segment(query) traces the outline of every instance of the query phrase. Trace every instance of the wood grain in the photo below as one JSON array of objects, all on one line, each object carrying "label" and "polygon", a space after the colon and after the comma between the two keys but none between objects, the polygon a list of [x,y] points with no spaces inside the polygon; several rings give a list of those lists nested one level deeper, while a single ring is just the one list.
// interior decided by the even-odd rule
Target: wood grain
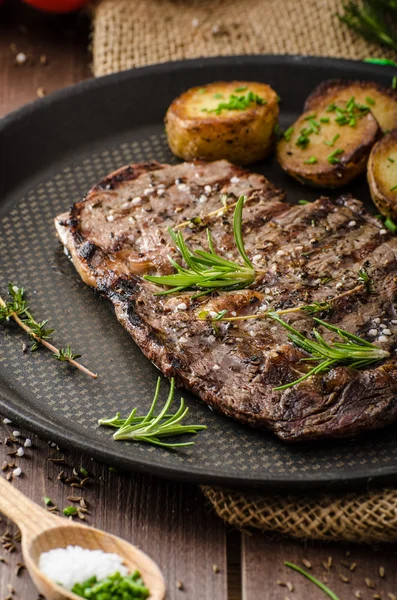
[{"label": "wood grain", "polygon": [[[257,533],[251,536],[244,534],[242,548],[243,600],[257,600],[263,597],[267,600],[302,599],[306,600],[326,597],[316,586],[301,575],[284,566],[285,561],[293,562],[323,582],[343,600],[355,599],[355,592],[359,591],[363,600],[375,599],[379,593],[379,599],[387,600],[391,598],[388,594],[397,594],[397,547],[388,545],[376,547],[334,544],[305,543]],[[279,583],[293,583],[293,592]],[[322,564],[328,562],[330,556],[332,560],[332,566],[326,569]],[[374,587],[370,589],[364,579],[370,580]],[[380,576],[380,567],[384,568],[385,576]],[[311,568],[307,568],[303,561],[309,561]],[[349,579],[343,582],[342,578]]]}]

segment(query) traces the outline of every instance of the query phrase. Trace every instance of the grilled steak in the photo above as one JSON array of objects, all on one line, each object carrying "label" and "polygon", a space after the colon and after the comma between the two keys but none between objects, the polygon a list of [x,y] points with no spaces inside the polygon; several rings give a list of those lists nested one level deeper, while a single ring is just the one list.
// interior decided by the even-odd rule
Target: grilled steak
[{"label": "grilled steak", "polygon": [[[364,211],[361,203],[349,197],[342,197],[335,204],[323,197],[311,204],[291,206],[283,202],[283,194],[261,175],[253,174],[222,161],[211,163],[186,163],[171,167],[154,163],[124,167],[110,175],[91,190],[83,201],[74,204],[70,212],[56,218],[57,231],[83,280],[96,288],[113,303],[117,317],[143,351],[168,377],[175,376],[180,384],[191,390],[213,408],[252,426],[268,428],[287,441],[348,436],[363,430],[381,427],[397,419],[397,371],[394,353],[397,341],[396,288],[396,261],[397,239],[384,230],[381,223]],[[227,310],[238,315],[260,314],[269,309],[279,310],[337,297],[329,313],[323,316],[327,321],[390,350],[392,357],[371,369],[357,370],[342,366],[281,391],[274,391],[275,386],[293,381],[307,369],[303,353],[289,342],[284,328],[270,319],[212,323],[197,319],[199,312]],[[167,254],[181,261],[166,230],[190,219],[181,231],[191,248],[207,247],[205,227],[210,227],[216,251],[223,256],[239,261],[233,238],[233,209],[208,216],[221,206],[220,193],[229,194],[227,202],[232,204],[242,193],[248,196],[243,215],[243,236],[247,252],[260,273],[250,289],[216,293],[194,300],[189,292],[155,297],[158,287],[142,279],[143,274],[168,274],[173,272]],[[285,319],[302,333],[311,334],[313,318],[301,311],[285,315]],[[373,294],[358,282],[358,272],[364,266],[373,281]],[[323,330],[325,340],[335,339],[334,333]]]}]

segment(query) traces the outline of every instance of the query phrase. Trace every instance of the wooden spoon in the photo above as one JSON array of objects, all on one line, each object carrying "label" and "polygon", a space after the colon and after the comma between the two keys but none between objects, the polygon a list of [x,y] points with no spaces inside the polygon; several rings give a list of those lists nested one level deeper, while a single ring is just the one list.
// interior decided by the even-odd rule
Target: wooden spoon
[{"label": "wooden spoon", "polygon": [[38,567],[39,558],[41,553],[56,548],[74,545],[93,550],[100,549],[105,552],[115,553],[122,557],[127,568],[132,572],[138,569],[145,584],[151,592],[150,600],[163,600],[165,596],[165,583],[162,575],[157,565],[145,554],[136,547],[117,537],[96,529],[67,520],[51,514],[30,500],[0,476],[0,511],[14,521],[20,529],[22,534],[22,551],[26,568],[40,593],[44,595],[47,600],[78,600],[80,597],[62,588],[43,574]]}]

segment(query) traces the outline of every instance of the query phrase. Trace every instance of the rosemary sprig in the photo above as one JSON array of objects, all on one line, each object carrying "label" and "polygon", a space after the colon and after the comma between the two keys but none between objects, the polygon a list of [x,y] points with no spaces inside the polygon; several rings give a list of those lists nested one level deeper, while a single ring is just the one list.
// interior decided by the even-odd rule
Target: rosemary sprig
[{"label": "rosemary sprig", "polygon": [[55,330],[47,327],[48,320],[37,322],[29,311],[25,297],[24,299],[25,290],[9,283],[8,290],[11,297],[11,301],[5,301],[0,296],[0,322],[4,322],[14,320],[24,331],[28,333],[33,342],[31,348],[33,353],[41,344],[52,351],[55,358],[61,361],[66,361],[93,378],[97,378],[97,376],[75,360],[82,355],[72,353],[70,346],[59,349],[47,341]]},{"label": "rosemary sprig", "polygon": [[367,293],[372,293],[373,289],[373,281],[365,267],[362,267],[358,272],[358,281],[362,282],[364,286]]},{"label": "rosemary sprig", "polygon": [[242,237],[242,212],[246,197],[241,195],[235,207],[233,229],[235,243],[244,264],[240,264],[223,258],[215,252],[210,231],[207,228],[207,238],[210,251],[200,250],[191,251],[187,246],[180,231],[176,232],[169,228],[169,233],[187,266],[187,268],[180,266],[171,256],[167,257],[177,272],[171,275],[161,276],[144,276],[144,279],[158,285],[164,285],[172,289],[156,293],[156,295],[165,295],[186,290],[200,290],[194,297],[205,295],[216,289],[221,289],[225,291],[236,290],[247,287],[255,280],[256,274],[252,263],[246,253]]},{"label": "rosemary sprig", "polygon": [[154,398],[148,413],[143,417],[137,415],[137,408],[133,409],[127,419],[120,418],[120,413],[118,413],[111,419],[99,419],[98,424],[118,428],[113,437],[114,440],[125,440],[137,442],[144,442],[170,449],[194,445],[194,442],[172,443],[163,442],[162,439],[186,434],[195,434],[201,430],[206,429],[205,425],[182,425],[181,422],[188,415],[189,408],[185,406],[185,400],[181,398],[179,409],[174,415],[168,413],[174,398],[175,381],[173,377],[171,380],[171,385],[168,397],[163,407],[157,416],[154,415],[159,395],[161,381],[158,377]]},{"label": "rosemary sprig", "polygon": [[318,580],[313,576],[305,571],[300,567],[294,564],[289,562],[283,563],[288,567],[303,575],[304,576],[318,587],[324,592],[333,600],[339,600],[335,593],[331,590],[324,584]]},{"label": "rosemary sprig", "polygon": [[278,316],[278,313],[268,313],[268,316],[277,322],[290,332],[288,336],[289,340],[296,346],[306,352],[309,356],[303,360],[319,363],[302,376],[294,381],[274,388],[276,390],[283,390],[293,386],[305,380],[314,375],[327,372],[337,364],[349,366],[355,369],[365,368],[390,356],[389,352],[380,348],[361,338],[317,318],[314,318],[314,321],[325,328],[337,334],[342,340],[342,342],[327,343],[317,329],[313,328],[313,333],[315,340],[310,340],[297,330],[282,319]]},{"label": "rosemary sprig", "polygon": [[388,24],[388,19],[396,18],[397,10],[397,4],[396,0],[364,0],[361,4],[354,0],[349,0],[344,6],[344,13],[338,16],[340,20],[369,41],[385,45],[397,50],[397,40],[395,32]]}]

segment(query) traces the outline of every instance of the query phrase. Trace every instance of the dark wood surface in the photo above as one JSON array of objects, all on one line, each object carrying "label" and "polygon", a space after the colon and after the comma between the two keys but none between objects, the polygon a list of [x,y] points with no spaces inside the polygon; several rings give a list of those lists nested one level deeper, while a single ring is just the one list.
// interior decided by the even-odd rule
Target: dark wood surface
[{"label": "dark wood surface", "polygon": [[[321,580],[325,578],[341,600],[354,599],[356,591],[360,591],[364,600],[394,600],[397,595],[397,546],[369,547],[347,546],[340,544],[323,545],[291,541],[257,533],[251,535],[229,530],[209,510],[199,489],[192,486],[163,481],[142,475],[114,473],[105,466],[77,453],[65,453],[26,431],[21,432],[33,440],[33,446],[22,459],[8,455],[21,444],[5,445],[4,438],[15,430],[16,426],[0,424],[0,464],[14,462],[22,468],[23,475],[12,483],[41,506],[45,495],[61,510],[72,503],[67,497],[82,496],[88,504],[87,523],[116,534],[138,545],[158,562],[167,580],[169,600],[186,598],[190,600],[313,600],[326,596],[302,576],[287,569],[283,564],[286,559],[304,567],[303,560],[310,561],[312,568],[307,569]],[[15,1],[0,9],[0,117],[34,99],[41,93],[48,93],[91,76],[88,51],[89,21],[85,16],[55,17],[43,16]],[[14,599],[35,600],[38,595],[24,570],[16,574],[17,563],[21,562],[20,545],[17,541],[12,552],[0,546],[0,600],[10,596],[9,586],[15,588]],[[75,488],[57,478],[62,470],[68,476],[82,467],[89,472],[90,479],[83,489]],[[0,523],[0,534],[17,531],[15,527],[4,519]],[[16,67],[15,58],[17,52],[23,52],[28,59],[24,66]],[[323,565],[332,557],[332,566],[327,573]],[[365,577],[373,581],[374,589],[367,587]],[[52,462],[53,458],[65,459],[64,463]],[[292,591],[280,583],[293,584]],[[358,564],[353,572],[348,569],[354,563]],[[386,577],[378,575],[382,566]]]}]

